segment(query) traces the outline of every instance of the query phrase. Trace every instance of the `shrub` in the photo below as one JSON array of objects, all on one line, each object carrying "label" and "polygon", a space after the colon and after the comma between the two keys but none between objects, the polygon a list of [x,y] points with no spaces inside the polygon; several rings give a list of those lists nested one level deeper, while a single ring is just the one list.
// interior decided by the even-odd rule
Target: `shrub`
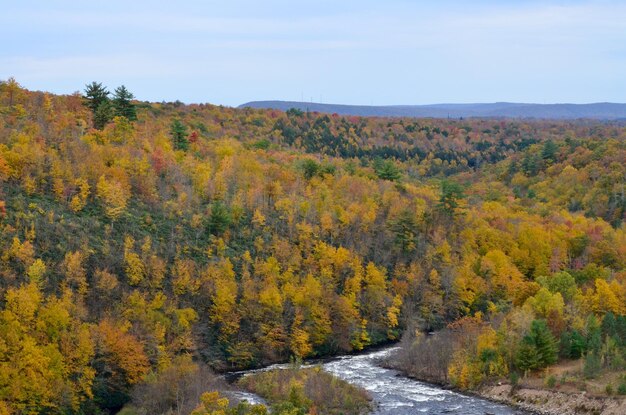
[{"label": "shrub", "polygon": [[557,382],[557,378],[553,375],[549,375],[545,380],[545,385],[549,388],[553,388],[555,387]]},{"label": "shrub", "polygon": [[588,353],[585,359],[583,371],[585,378],[593,378],[597,375],[601,368],[601,360],[598,354],[592,352]]},{"label": "shrub", "polygon": [[261,372],[246,376],[239,380],[240,385],[261,396],[271,404],[273,413],[315,413],[333,415],[358,415],[368,412],[370,408],[369,402],[370,398],[365,391],[342,380],[318,368],[312,368],[300,369],[293,367],[289,369]]}]

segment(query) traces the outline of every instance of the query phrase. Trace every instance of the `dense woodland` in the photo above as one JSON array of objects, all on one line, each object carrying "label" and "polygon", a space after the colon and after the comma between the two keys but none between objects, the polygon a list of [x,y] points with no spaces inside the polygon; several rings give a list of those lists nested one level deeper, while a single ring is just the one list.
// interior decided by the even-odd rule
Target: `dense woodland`
[{"label": "dense woodland", "polygon": [[160,378],[190,365],[209,365],[214,371],[253,367],[279,361],[357,351],[371,345],[399,339],[403,332],[454,332],[459,344],[441,370],[458,386],[470,387],[488,378],[537,370],[564,358],[585,358],[590,370],[624,370],[626,345],[626,128],[623,123],[581,121],[457,120],[347,117],[313,113],[228,108],[204,104],[140,103],[122,86],[111,96],[102,84],[89,84],[84,93],[62,96],[24,90],[13,79],[0,83],[0,414],[112,414]]}]

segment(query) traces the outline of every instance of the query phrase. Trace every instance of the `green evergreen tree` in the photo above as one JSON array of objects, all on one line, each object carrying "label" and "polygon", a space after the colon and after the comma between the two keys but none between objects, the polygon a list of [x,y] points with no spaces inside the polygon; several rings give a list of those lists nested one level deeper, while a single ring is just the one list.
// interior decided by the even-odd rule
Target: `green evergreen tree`
[{"label": "green evergreen tree", "polygon": [[579,331],[575,329],[569,332],[565,332],[562,337],[561,343],[563,356],[568,358],[577,359],[583,356],[586,351],[586,339]]},{"label": "green evergreen tree", "polygon": [[384,180],[396,181],[401,178],[401,174],[399,170],[394,163],[390,160],[384,160],[377,158],[374,162],[374,168],[376,173],[378,177]]},{"label": "green evergreen tree", "polygon": [[114,115],[114,109],[111,101],[107,99],[100,104],[96,110],[94,114],[93,120],[94,124],[94,128],[101,130],[113,119]]},{"label": "green evergreen tree", "polygon": [[126,87],[123,85],[115,89],[114,95],[112,101],[116,117],[117,116],[121,116],[126,118],[131,121],[135,121],[137,118],[135,105],[131,102],[134,97],[132,93],[128,91]]},{"label": "green evergreen tree", "polygon": [[617,320],[615,316],[612,312],[608,312],[604,317],[601,324],[601,328],[602,334],[605,338],[609,337],[613,338],[618,339],[619,337],[617,330]]},{"label": "green evergreen tree", "polygon": [[527,151],[522,161],[522,170],[526,176],[534,176],[539,172],[540,168],[540,164],[541,160],[537,154]]},{"label": "green evergreen tree", "polygon": [[211,208],[211,212],[209,217],[208,230],[212,235],[218,236],[224,233],[232,221],[232,218],[230,213],[226,206],[219,200],[212,204]]},{"label": "green evergreen tree", "polygon": [[551,140],[547,140],[544,144],[543,146],[541,155],[544,160],[551,162],[555,162],[558,149],[558,146]]},{"label": "green evergreen tree", "polygon": [[459,207],[459,201],[465,197],[462,186],[457,182],[446,180],[441,181],[441,193],[438,208],[447,215],[452,216],[454,215]]},{"label": "green evergreen tree", "polygon": [[585,358],[583,370],[584,376],[587,378],[594,378],[598,374],[601,369],[601,360],[599,352],[589,351]]},{"label": "green evergreen tree", "polygon": [[95,114],[99,107],[105,102],[109,100],[109,91],[100,83],[94,81],[91,83],[86,85],[85,87],[83,99],[84,101],[84,105],[86,106]]},{"label": "green evergreen tree", "polygon": [[86,106],[92,111],[93,117],[94,128],[99,129],[103,129],[106,124],[113,118],[114,112],[109,97],[109,91],[100,83],[94,81],[90,84],[87,84],[84,91],[84,105]]},{"label": "green evergreen tree", "polygon": [[617,317],[616,322],[616,328],[618,343],[621,347],[626,347],[626,316],[621,315]]},{"label": "green evergreen tree", "polygon": [[602,345],[602,333],[600,324],[594,314],[590,314],[588,318],[586,324],[586,332],[587,347],[590,352],[597,353],[600,349]]},{"label": "green evergreen tree", "polygon": [[601,369],[602,361],[600,354],[602,346],[602,327],[595,315],[590,314],[586,322],[586,334],[587,352],[585,359],[583,370],[585,377],[592,378],[596,376]]},{"label": "green evergreen tree", "polygon": [[315,176],[320,172],[320,166],[316,161],[309,159],[305,159],[302,163],[302,168],[305,179],[309,180]]},{"label": "green evergreen tree", "polygon": [[515,364],[521,371],[525,372],[536,369],[539,365],[539,357],[535,346],[530,339],[524,338],[515,356]]},{"label": "green evergreen tree", "polygon": [[398,217],[398,218],[389,222],[389,227],[395,236],[395,244],[401,248],[402,252],[407,253],[413,252],[417,248],[419,231],[417,230],[418,225],[413,213],[409,210],[403,210]]},{"label": "green evergreen tree", "polygon": [[558,355],[558,343],[548,328],[545,320],[534,320],[531,324],[529,333],[524,337],[521,345],[516,354],[516,364],[518,368],[525,371],[537,369],[545,367],[556,362]]},{"label": "green evergreen tree", "polygon": [[187,130],[187,128],[179,119],[175,119],[172,123],[170,127],[170,133],[172,137],[175,150],[181,150],[185,151],[188,149],[189,145]]},{"label": "green evergreen tree", "polygon": [[530,336],[537,350],[540,367],[545,367],[556,362],[558,355],[558,343],[550,331],[545,320],[534,320],[531,324]]}]

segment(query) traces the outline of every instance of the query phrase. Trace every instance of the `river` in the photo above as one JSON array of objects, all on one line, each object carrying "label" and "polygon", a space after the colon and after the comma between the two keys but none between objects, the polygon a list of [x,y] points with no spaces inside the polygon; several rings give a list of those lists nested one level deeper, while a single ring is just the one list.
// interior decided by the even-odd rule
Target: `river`
[{"label": "river", "polygon": [[[474,415],[483,415],[487,414],[500,415],[527,414],[525,412],[476,397],[465,395],[411,379],[401,375],[396,371],[380,367],[379,362],[394,352],[398,348],[392,347],[381,350],[362,354],[338,357],[319,363],[325,370],[351,383],[366,389],[371,395],[376,406],[374,414],[381,415],[445,414]],[[254,403],[261,402],[258,397],[247,393],[246,398]],[[287,367],[289,365],[275,365],[259,370],[268,370]]]}]

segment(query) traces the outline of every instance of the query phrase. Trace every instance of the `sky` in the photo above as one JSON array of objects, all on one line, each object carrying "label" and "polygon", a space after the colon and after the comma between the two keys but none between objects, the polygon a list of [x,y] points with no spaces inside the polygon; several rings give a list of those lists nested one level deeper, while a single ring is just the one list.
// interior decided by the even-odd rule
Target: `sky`
[{"label": "sky", "polygon": [[113,89],[123,83],[139,100],[201,102],[234,106],[253,100],[289,100],[368,105],[497,102],[501,101],[543,103],[626,102],[626,1],[607,0],[551,1],[525,0],[441,0],[435,1],[383,0],[262,0],[192,1],[128,0],[122,1],[0,0],[0,79],[14,78],[26,88],[67,94],[84,89],[85,84],[95,80]]}]

